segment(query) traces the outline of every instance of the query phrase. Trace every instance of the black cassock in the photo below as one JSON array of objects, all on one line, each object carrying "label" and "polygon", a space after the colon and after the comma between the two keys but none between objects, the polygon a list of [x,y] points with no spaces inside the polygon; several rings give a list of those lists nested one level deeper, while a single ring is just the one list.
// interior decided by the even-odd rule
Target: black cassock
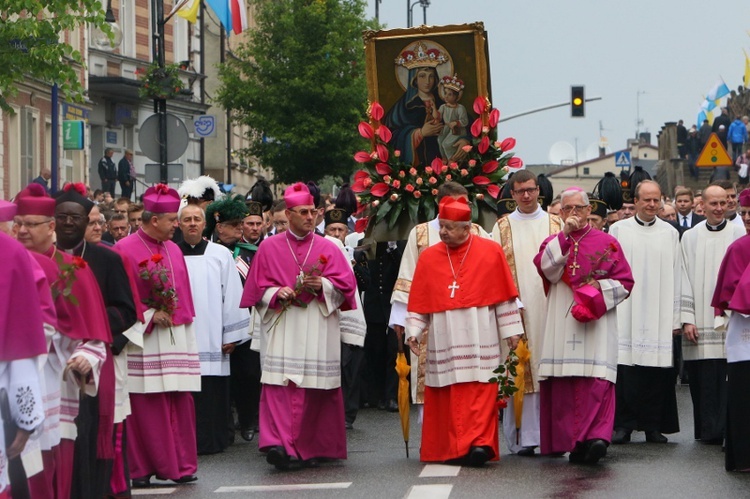
[{"label": "black cassock", "polygon": [[[117,253],[102,246],[82,243],[73,250],[74,255],[82,256],[94,273],[104,301],[113,338],[113,344],[108,353],[112,354],[119,353],[128,341],[122,334],[136,322],[137,316],[132,292],[122,259]],[[99,420],[99,397],[83,396],[80,403],[79,413],[76,419],[78,435],[75,442],[75,448],[71,497],[82,498],[101,498],[108,494],[113,461],[97,458],[97,439]],[[129,483],[123,427],[121,450],[125,465],[126,483]]]}]

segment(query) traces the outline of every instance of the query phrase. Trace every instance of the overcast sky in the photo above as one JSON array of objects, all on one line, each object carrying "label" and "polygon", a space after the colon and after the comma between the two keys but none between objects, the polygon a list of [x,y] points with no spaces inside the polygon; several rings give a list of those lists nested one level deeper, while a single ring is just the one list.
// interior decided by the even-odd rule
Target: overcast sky
[{"label": "overcast sky", "polygon": [[[638,92],[640,96],[641,131],[651,131],[653,145],[664,122],[683,119],[688,127],[694,123],[705,93],[721,76],[732,90],[741,84],[744,68],[743,48],[750,53],[750,1],[724,0],[718,3],[701,0],[632,0],[628,1],[560,0],[432,0],[427,12],[427,25],[459,24],[482,21],[488,33],[493,103],[505,116],[569,100],[571,84],[585,84],[587,97],[601,96],[603,100],[586,104],[586,118],[570,119],[570,109],[565,107],[510,120],[500,124],[499,135],[516,137],[518,154],[528,164],[548,163],[550,148],[557,142],[578,143],[579,160],[584,160],[598,142],[600,120],[611,151],[622,150],[627,139],[635,136]],[[379,20],[389,28],[406,27],[407,0],[381,0]],[[422,9],[417,5],[414,9],[415,24],[422,24]],[[369,0],[367,15],[375,17],[375,0]]]}]

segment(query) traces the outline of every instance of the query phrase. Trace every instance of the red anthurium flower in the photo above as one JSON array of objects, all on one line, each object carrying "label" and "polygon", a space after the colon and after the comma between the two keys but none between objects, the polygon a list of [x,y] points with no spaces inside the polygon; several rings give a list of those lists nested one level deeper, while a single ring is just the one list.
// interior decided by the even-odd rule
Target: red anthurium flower
[{"label": "red anthurium flower", "polygon": [[496,171],[499,166],[499,165],[498,161],[494,160],[493,160],[486,163],[482,166],[482,170],[484,174],[485,173],[489,174],[495,171]]},{"label": "red anthurium flower", "polygon": [[377,132],[381,140],[386,143],[390,142],[390,141],[392,137],[392,132],[386,127],[382,125],[378,128]]},{"label": "red anthurium flower", "polygon": [[387,147],[379,143],[376,147],[378,157],[381,161],[386,162],[388,161],[389,156],[389,152]]},{"label": "red anthurium flower", "polygon": [[489,195],[496,199],[499,197],[501,190],[496,184],[491,184],[487,186],[487,190]]},{"label": "red anthurium flower", "polygon": [[378,121],[382,119],[384,115],[384,110],[382,106],[377,102],[373,102],[370,109],[370,115],[374,120],[378,120]]},{"label": "red anthurium flower", "polygon": [[498,109],[494,109],[490,112],[489,117],[489,126],[492,128],[496,127],[499,121],[500,117],[500,112]]},{"label": "red anthurium flower", "polygon": [[355,153],[354,158],[356,162],[361,163],[366,163],[372,160],[371,154],[363,151],[358,151],[360,152]]},{"label": "red anthurium flower", "polygon": [[481,135],[483,126],[481,118],[478,118],[471,126],[471,132],[473,136],[478,137]]},{"label": "red anthurium flower", "polygon": [[475,176],[473,179],[473,183],[477,185],[486,185],[490,183],[490,179],[484,176]]},{"label": "red anthurium flower", "polygon": [[477,149],[480,154],[485,154],[489,148],[490,144],[490,141],[488,136],[484,136],[481,140],[479,144],[477,145]]},{"label": "red anthurium flower", "polygon": [[356,193],[360,193],[365,192],[366,188],[364,185],[364,181],[362,180],[358,180],[360,181],[355,181],[351,186],[352,191]]},{"label": "red anthurium flower", "polygon": [[500,149],[504,152],[510,150],[514,148],[516,144],[516,140],[512,137],[508,137],[501,142]]},{"label": "red anthurium flower", "polygon": [[355,222],[355,231],[359,233],[361,233],[365,232],[369,222],[369,217],[362,217]]},{"label": "red anthurium flower", "polygon": [[381,197],[385,195],[390,189],[390,188],[386,183],[382,182],[375,184],[371,189],[371,194],[376,197]]},{"label": "red anthurium flower", "polygon": [[354,180],[356,181],[360,181],[364,179],[365,178],[369,177],[369,173],[367,171],[363,170],[358,170],[354,175]]},{"label": "red anthurium flower", "polygon": [[375,133],[373,127],[369,123],[365,122],[359,122],[358,128],[360,135],[364,138],[369,140],[373,138]]},{"label": "red anthurium flower", "polygon": [[437,157],[432,161],[431,166],[432,170],[438,172],[442,171],[443,163],[441,159],[442,158]]},{"label": "red anthurium flower", "polygon": [[376,165],[376,170],[378,174],[383,175],[388,175],[392,173],[392,168],[387,163],[381,162],[377,164]]},{"label": "red anthurium flower", "polygon": [[485,111],[486,105],[486,98],[482,96],[478,96],[474,101],[473,105],[473,109],[476,114],[481,114]]},{"label": "red anthurium flower", "polygon": [[513,157],[508,160],[507,166],[511,168],[521,168],[524,164],[521,158],[515,157]]}]

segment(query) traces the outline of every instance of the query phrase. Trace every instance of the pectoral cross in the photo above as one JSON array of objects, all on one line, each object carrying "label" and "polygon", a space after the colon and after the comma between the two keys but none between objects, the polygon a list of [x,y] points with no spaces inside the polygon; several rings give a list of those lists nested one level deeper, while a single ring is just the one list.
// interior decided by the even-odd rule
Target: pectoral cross
[{"label": "pectoral cross", "polygon": [[448,286],[448,288],[449,290],[450,288],[451,292],[450,298],[454,298],[456,289],[459,289],[460,287],[454,279],[452,285]]},{"label": "pectoral cross", "polygon": [[574,276],[576,275],[576,269],[580,268],[580,265],[575,261],[568,266],[571,270],[572,269],[571,275]]}]

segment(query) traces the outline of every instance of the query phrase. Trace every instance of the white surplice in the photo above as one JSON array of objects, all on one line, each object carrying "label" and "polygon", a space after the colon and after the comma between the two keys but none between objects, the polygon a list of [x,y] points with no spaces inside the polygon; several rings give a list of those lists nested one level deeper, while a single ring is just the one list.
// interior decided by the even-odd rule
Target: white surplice
[{"label": "white surplice", "polygon": [[494,376],[493,372],[502,362],[500,348],[500,340],[524,333],[516,300],[514,299],[496,305],[452,310],[428,314],[408,312],[406,317],[405,338],[415,337],[420,340],[425,331],[429,329],[427,344],[427,357],[425,385],[432,387],[444,387],[459,383],[477,382],[486,383]]},{"label": "white surplice", "polygon": [[682,257],[678,231],[672,226],[659,218],[647,223],[640,221],[637,215],[612,225],[609,233],[617,239],[632,270],[635,283],[630,298],[620,306],[617,313],[619,338],[618,364],[657,367],[671,367],[673,363],[672,354],[673,330],[681,327],[679,311]]},{"label": "white surplice", "polygon": [[539,374],[542,378],[555,377],[587,377],[604,379],[615,384],[617,373],[618,317],[629,292],[620,281],[613,279],[598,279],[607,312],[597,320],[584,323],[577,321],[569,311],[574,301],[573,291],[567,284],[561,282],[570,251],[563,253],[558,236],[549,241],[541,259],[541,269],[545,276],[551,283],[544,322],[545,333],[539,365]]},{"label": "white surplice", "polygon": [[230,376],[229,355],[222,352],[222,345],[250,339],[250,315],[248,309],[239,307],[243,289],[241,280],[236,268],[232,254],[226,247],[209,241],[203,255],[184,255],[188,272],[196,315],[193,323],[197,343],[202,376]]},{"label": "white surplice", "polygon": [[721,230],[709,230],[705,220],[684,233],[681,242],[683,270],[681,292],[681,324],[695,324],[698,332],[698,344],[694,343],[683,336],[682,343],[682,354],[685,361],[726,358],[725,342],[726,332],[724,321],[717,323],[714,309],[711,304],[721,263],[730,244],[746,234],[745,228],[727,221]]},{"label": "white surplice", "polygon": [[[429,222],[417,225],[410,231],[401,261],[397,280],[395,284],[391,299],[392,307],[388,325],[392,328],[396,325],[406,326],[407,307],[411,285],[419,256],[424,250],[440,241],[439,230],[439,220],[435,218]],[[410,351],[411,364],[412,368],[410,372],[412,401],[417,404],[423,403],[422,397],[423,392],[419,385],[420,370],[424,365],[424,353],[426,346],[422,340],[420,347],[423,353],[419,358]],[[472,223],[472,234],[489,239],[493,238],[480,226]]]},{"label": "white surplice", "polygon": [[[342,337],[337,310],[344,303],[344,297],[331,283],[327,278],[321,276],[323,300],[314,299],[305,307],[292,306],[282,313],[269,307],[271,301],[281,287],[270,287],[266,289],[261,300],[256,306],[261,322],[261,333],[260,348],[262,373],[261,384],[287,386],[290,380],[301,388],[312,388],[328,390],[341,387],[341,370],[340,365]],[[300,331],[304,331],[304,342],[300,336]]]}]

